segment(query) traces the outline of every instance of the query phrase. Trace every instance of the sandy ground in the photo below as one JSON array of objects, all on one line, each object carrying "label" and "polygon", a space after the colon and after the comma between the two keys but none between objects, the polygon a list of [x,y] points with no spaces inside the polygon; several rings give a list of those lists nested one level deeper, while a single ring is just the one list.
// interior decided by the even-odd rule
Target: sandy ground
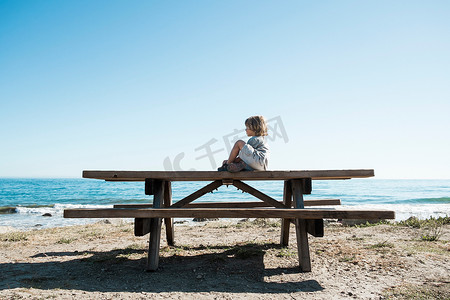
[{"label": "sandy ground", "polygon": [[160,268],[155,272],[145,272],[148,237],[133,237],[133,224],[117,221],[104,221],[91,225],[77,226],[22,232],[8,230],[0,234],[0,299],[137,299],[160,298],[183,299],[349,299],[413,299],[420,296],[424,299],[450,299],[450,226],[445,225],[438,241],[424,241],[419,238],[424,230],[390,225],[380,225],[368,227],[347,227],[333,222],[325,228],[325,236],[321,238],[310,237],[312,272],[305,273],[299,272],[294,228],[291,224],[290,247],[282,248],[279,244],[280,227],[276,220],[243,221],[232,223],[223,221],[203,222],[195,226],[177,224],[175,228],[176,247],[166,247],[164,235],[161,244]]}]

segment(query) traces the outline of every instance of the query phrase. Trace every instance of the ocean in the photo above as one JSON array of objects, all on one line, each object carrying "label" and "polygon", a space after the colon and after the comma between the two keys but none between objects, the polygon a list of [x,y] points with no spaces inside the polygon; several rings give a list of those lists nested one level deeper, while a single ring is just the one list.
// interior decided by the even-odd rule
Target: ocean
[{"label": "ocean", "polygon": [[[134,203],[148,203],[152,201],[152,196],[144,195],[144,182],[107,182],[99,180],[85,179],[12,179],[0,178],[0,226],[9,226],[21,229],[36,229],[89,223],[100,221],[96,219],[63,219],[63,211],[66,208],[99,207],[111,207],[115,204]],[[323,199],[330,198],[341,199],[342,207],[357,207],[363,209],[388,209],[396,211],[396,220],[404,220],[412,216],[422,218],[445,216],[450,215],[450,180],[388,180],[372,179],[313,181],[313,191],[311,195],[306,195],[304,199]],[[239,191],[233,186],[222,186],[217,190],[202,197],[195,201],[256,201],[254,197],[246,193]],[[282,200],[283,181],[248,181],[247,183],[278,200]],[[172,182],[173,202],[180,200],[209,182]]]}]

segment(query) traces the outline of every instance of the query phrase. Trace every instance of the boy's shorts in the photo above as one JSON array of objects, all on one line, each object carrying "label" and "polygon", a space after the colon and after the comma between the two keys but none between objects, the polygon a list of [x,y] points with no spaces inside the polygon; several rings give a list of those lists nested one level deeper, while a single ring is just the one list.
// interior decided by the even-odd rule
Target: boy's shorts
[{"label": "boy's shorts", "polygon": [[249,170],[265,170],[265,166],[261,164],[258,156],[254,153],[254,149],[251,145],[247,144],[245,144],[243,148],[240,150],[239,154],[239,158],[241,158],[247,165],[246,169]]}]

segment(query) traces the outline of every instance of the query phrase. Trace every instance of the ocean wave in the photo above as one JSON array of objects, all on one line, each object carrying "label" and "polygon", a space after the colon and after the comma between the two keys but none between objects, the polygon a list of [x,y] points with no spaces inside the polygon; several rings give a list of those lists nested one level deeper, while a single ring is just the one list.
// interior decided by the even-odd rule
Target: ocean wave
[{"label": "ocean wave", "polygon": [[441,204],[450,204],[450,197],[441,197],[439,198],[424,198],[412,199],[404,200],[405,203],[418,203]]},{"label": "ocean wave", "polygon": [[447,204],[419,204],[374,204],[352,205],[343,205],[339,208],[356,208],[363,210],[391,210],[395,211],[395,220],[400,221],[405,220],[412,216],[414,216],[420,219],[426,219],[432,217],[443,217],[450,216],[450,206]]},{"label": "ocean wave", "polygon": [[71,204],[53,204],[55,205],[39,206],[17,206],[15,209],[17,214],[35,214],[33,215],[40,214],[51,214],[52,216],[56,215],[62,217],[64,209],[79,208],[112,208],[112,205],[93,205]]},{"label": "ocean wave", "polygon": [[100,219],[92,218],[68,219],[63,217],[64,209],[77,208],[112,208],[112,205],[92,205],[58,204],[44,207],[28,207],[24,206],[12,207],[17,211],[13,214],[4,214],[0,219],[0,226],[9,226],[24,230],[30,230],[66,226],[86,224],[98,222]]},{"label": "ocean wave", "polygon": [[33,204],[29,205],[19,205],[18,207],[36,208],[52,208],[56,205],[54,204],[44,204],[40,205],[36,204]]},{"label": "ocean wave", "polygon": [[13,214],[18,213],[21,211],[31,211],[35,210],[37,211],[42,210],[46,210],[49,208],[54,208],[55,204],[43,205],[38,205],[32,204],[34,205],[28,205],[8,206],[1,206],[0,209],[0,214]]}]

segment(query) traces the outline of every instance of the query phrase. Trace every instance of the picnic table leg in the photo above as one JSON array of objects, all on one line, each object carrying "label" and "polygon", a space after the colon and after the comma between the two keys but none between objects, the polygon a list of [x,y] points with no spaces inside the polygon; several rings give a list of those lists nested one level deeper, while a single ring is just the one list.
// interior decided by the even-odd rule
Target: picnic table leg
[{"label": "picnic table leg", "polygon": [[[288,246],[289,241],[290,219],[281,219],[281,233],[280,242],[281,246],[286,247]],[[286,180],[284,183],[283,204],[284,204],[289,207],[293,206],[292,205],[292,192],[291,185],[290,181]]]},{"label": "picnic table leg", "polygon": [[[160,239],[161,233],[161,218],[151,218],[150,229],[149,248],[147,264],[147,270],[152,271],[156,270],[158,268],[159,258]],[[164,198],[165,182],[164,180],[154,180],[153,183],[154,184],[153,189],[154,194],[153,207],[156,208],[160,208]]]},{"label": "picnic table leg", "polygon": [[[134,227],[134,232],[135,236],[143,236],[150,232],[151,219],[149,218],[135,218]],[[146,179],[145,180],[145,194],[148,195],[154,195],[153,187],[154,185],[154,180],[149,178],[148,178]]]},{"label": "picnic table leg", "polygon": [[[307,233],[306,220],[302,219],[296,219],[295,222],[297,242],[299,262],[300,267],[302,271],[307,272],[311,272],[311,266],[309,248],[308,238]],[[303,209],[304,207],[303,192],[304,194],[303,188],[304,184],[303,180],[299,179],[300,180],[292,180],[292,192],[294,200],[294,207],[297,209]]]},{"label": "picnic table leg", "polygon": [[[167,243],[170,247],[174,245],[174,235],[173,218],[165,218],[164,221],[166,229],[166,235]],[[172,204],[172,198],[171,181],[166,181],[165,185],[164,194],[164,207],[170,207]]]}]

